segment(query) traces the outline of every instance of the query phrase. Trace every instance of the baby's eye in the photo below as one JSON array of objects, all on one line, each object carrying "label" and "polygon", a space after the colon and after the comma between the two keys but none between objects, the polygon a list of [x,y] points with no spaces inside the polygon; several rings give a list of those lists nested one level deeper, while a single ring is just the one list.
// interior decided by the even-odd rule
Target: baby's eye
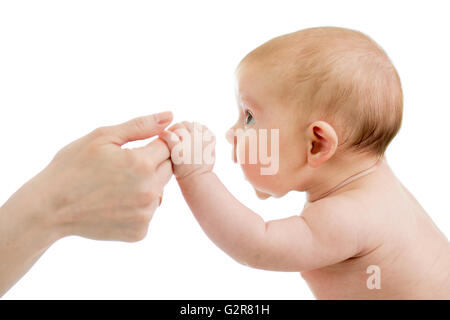
[{"label": "baby's eye", "polygon": [[252,114],[248,111],[246,111],[246,115],[245,124],[248,125],[253,124],[255,121]]}]

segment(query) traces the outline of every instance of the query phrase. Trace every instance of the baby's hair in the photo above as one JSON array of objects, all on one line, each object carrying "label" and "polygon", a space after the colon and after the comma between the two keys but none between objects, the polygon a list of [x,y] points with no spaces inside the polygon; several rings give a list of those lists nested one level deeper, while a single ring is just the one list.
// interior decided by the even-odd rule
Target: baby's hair
[{"label": "baby's hair", "polygon": [[300,108],[302,118],[307,117],[311,120],[326,120],[336,128],[341,145],[345,145],[360,151],[368,151],[379,156],[383,155],[387,147],[400,128],[402,119],[403,97],[400,79],[396,70],[385,52],[372,39],[360,32],[348,29],[332,27],[320,27],[302,30],[275,38],[265,43],[251,52],[242,60],[240,65],[252,61],[274,70],[285,88],[284,94]]}]

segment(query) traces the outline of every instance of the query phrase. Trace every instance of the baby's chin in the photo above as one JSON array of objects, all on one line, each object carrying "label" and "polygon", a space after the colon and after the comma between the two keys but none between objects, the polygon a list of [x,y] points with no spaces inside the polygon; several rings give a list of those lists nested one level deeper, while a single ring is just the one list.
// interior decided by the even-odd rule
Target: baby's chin
[{"label": "baby's chin", "polygon": [[267,193],[260,191],[256,189],[254,189],[258,198],[262,200],[264,200],[270,197],[271,197],[271,195]]}]

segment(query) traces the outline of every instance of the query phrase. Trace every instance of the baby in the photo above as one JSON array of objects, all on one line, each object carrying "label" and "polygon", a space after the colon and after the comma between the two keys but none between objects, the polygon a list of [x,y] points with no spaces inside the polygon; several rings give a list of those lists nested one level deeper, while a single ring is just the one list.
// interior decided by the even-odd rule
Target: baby
[{"label": "baby", "polygon": [[[416,200],[396,178],[386,162],[384,151],[401,126],[403,101],[402,90],[398,74],[384,51],[372,40],[360,32],[341,28],[322,27],[303,30],[275,38],[252,51],[241,62],[236,70],[239,119],[226,135],[233,146],[235,157],[259,198],[280,197],[292,190],[307,192],[307,202],[299,215],[267,222],[232,196],[213,172],[214,138],[208,129],[195,123],[184,122],[174,125],[160,136],[170,147],[174,172],[185,199],[202,228],[213,242],[238,262],[256,268],[271,270],[300,272],[317,298],[322,299],[450,299],[450,244]],[[260,156],[270,149],[272,161],[278,156],[272,170],[267,170],[267,161]]]}]

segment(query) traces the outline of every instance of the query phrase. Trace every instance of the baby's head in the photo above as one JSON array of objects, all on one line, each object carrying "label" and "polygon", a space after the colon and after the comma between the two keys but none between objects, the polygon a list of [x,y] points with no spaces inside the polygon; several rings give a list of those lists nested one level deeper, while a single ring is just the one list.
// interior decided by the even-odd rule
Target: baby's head
[{"label": "baby's head", "polygon": [[[278,151],[279,155],[278,171],[271,175],[260,174],[264,164],[259,161],[255,164],[249,163],[248,153],[240,156],[248,161],[241,164],[245,175],[255,188],[260,197],[281,196],[292,190],[304,191],[317,173],[325,167],[336,166],[349,156],[382,157],[388,145],[400,128],[402,116],[403,98],[399,76],[387,55],[373,40],[359,32],[342,28],[322,27],[303,30],[272,39],[249,53],[240,63],[236,70],[237,84],[236,91],[240,117],[228,135],[230,142],[237,141],[231,138],[236,129],[249,130],[267,129],[269,138],[271,129],[279,129]],[[248,138],[243,150],[234,143],[237,154],[248,149]],[[275,141],[269,140],[268,151]]]}]

